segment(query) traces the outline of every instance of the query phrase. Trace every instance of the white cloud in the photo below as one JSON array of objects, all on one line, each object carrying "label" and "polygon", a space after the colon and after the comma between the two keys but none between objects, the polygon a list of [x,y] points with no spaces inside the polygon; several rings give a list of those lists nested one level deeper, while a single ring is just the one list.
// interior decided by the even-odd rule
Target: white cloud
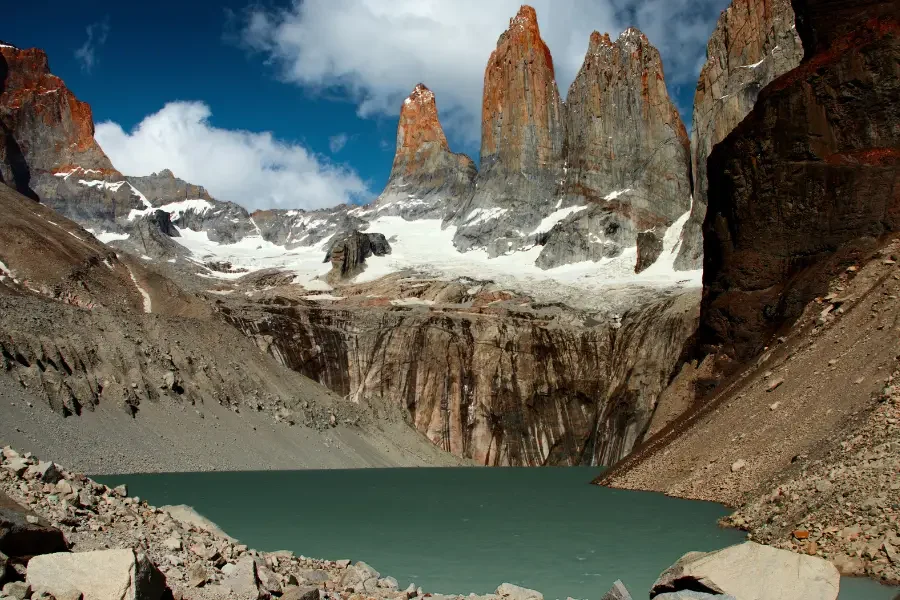
[{"label": "white cloud", "polygon": [[[421,80],[435,92],[444,126],[467,142],[477,142],[480,135],[480,110],[484,68],[498,38],[519,8],[520,0],[310,0],[296,0],[290,10],[272,11],[255,8],[249,9],[242,36],[247,46],[265,53],[280,69],[280,75],[286,80],[311,88],[341,87],[357,101],[360,115],[396,115],[403,97]],[[557,80],[563,96],[583,61],[591,31],[609,32],[614,37],[631,24],[642,29],[663,54],[670,91],[676,86],[694,86],[698,70],[696,66],[705,53],[706,40],[727,0],[534,0],[541,30],[554,58]]]},{"label": "white cloud", "polygon": [[345,133],[340,133],[329,138],[329,148],[332,154],[340,152],[346,145],[349,140],[349,136]]},{"label": "white cloud", "polygon": [[110,29],[108,17],[103,20],[103,21],[91,24],[86,29],[87,35],[87,39],[84,44],[75,51],[74,56],[81,64],[82,69],[88,73],[91,72],[96,61],[96,49],[105,43]]},{"label": "white cloud", "polygon": [[147,175],[169,167],[179,178],[205,186],[215,198],[239,203],[251,210],[259,208],[294,208],[313,209],[351,202],[371,195],[366,185],[354,171],[331,163],[302,146],[276,140],[269,131],[260,133],[217,128],[208,123],[212,112],[203,102],[171,102],[158,112],[144,118],[131,132],[125,132],[121,126],[112,122],[102,122],[96,128],[95,137],[118,170],[130,175]]}]

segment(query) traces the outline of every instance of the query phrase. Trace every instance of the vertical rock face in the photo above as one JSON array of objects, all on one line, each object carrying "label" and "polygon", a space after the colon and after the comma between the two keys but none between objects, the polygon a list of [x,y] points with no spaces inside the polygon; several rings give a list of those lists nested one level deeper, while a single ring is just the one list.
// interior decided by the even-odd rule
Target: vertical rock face
[{"label": "vertical rock face", "polygon": [[897,2],[807,0],[793,3],[807,53],[802,65],[766,86],[748,117],[714,149],[708,161],[709,208],[704,225],[704,294],[699,341],[744,359],[759,350],[778,327],[798,316],[806,303],[825,290],[832,271],[856,260],[854,254],[871,248],[879,236],[900,230],[900,75],[897,68],[900,54]]},{"label": "vertical rock face", "polygon": [[31,170],[45,172],[69,170],[75,166],[97,170],[104,174],[116,172],[109,160],[93,139],[94,128],[90,106],[78,100],[59,78],[51,74],[46,54],[40,49],[20,49],[0,43],[0,120],[15,139]]},{"label": "vertical rock face", "polygon": [[529,6],[522,6],[498,41],[485,70],[482,115],[481,167],[476,190],[470,202],[465,203],[454,219],[459,226],[454,244],[462,250],[486,246],[490,255],[497,255],[519,247],[523,242],[524,232],[530,232],[554,206],[563,166],[564,120],[550,51],[540,36],[535,10]]},{"label": "vertical rock face", "polygon": [[103,220],[107,222],[126,215],[133,208],[140,208],[144,205],[133,189],[120,182],[123,178],[93,138],[94,127],[90,105],[78,100],[59,78],[51,74],[46,54],[40,49],[20,49],[0,42],[0,174],[6,184],[32,197],[37,198],[66,215],[84,221]]},{"label": "vertical rock face", "polygon": [[[685,128],[667,92],[660,54],[641,31],[630,27],[613,43],[607,34],[592,33],[583,65],[569,89],[566,104],[566,172],[562,203],[566,205],[589,205],[588,210],[550,230],[538,265],[548,267],[617,255],[623,247],[636,245],[636,232],[667,226],[689,209],[691,191],[689,141]],[[598,212],[617,225],[613,230],[583,226],[589,221],[597,219]]]},{"label": "vertical rock face", "polygon": [[702,69],[695,94],[691,143],[694,198],[692,213],[685,227],[675,267],[680,270],[692,270],[702,267],[703,242],[701,229],[707,206],[707,160],[712,148],[729,134],[753,107],[760,90],[776,78],[797,66],[803,55],[803,48],[794,26],[794,13],[789,0],[734,0],[721,15],[707,47],[707,60]]},{"label": "vertical rock face", "polygon": [[477,170],[472,160],[465,155],[451,152],[439,120],[434,94],[425,85],[419,83],[402,105],[398,127],[396,151],[389,180],[385,190],[372,206],[378,215],[399,215],[408,218],[440,218],[460,202],[467,200],[472,191]]}]

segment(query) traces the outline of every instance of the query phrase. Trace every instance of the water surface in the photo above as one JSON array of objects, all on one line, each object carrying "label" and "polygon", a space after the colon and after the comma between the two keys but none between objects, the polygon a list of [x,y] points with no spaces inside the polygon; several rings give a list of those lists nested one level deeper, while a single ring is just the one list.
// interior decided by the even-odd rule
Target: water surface
[{"label": "water surface", "polygon": [[[429,592],[464,594],[493,592],[501,582],[511,582],[541,591],[548,598],[600,599],[618,577],[623,580],[637,599],[644,598],[658,575],[688,550],[709,551],[743,541],[743,533],[717,527],[716,520],[728,512],[721,505],[669,498],[659,494],[608,489],[587,484],[600,470],[589,468],[492,469],[484,468],[417,468],[348,470],[157,474],[97,477],[109,485],[128,483],[129,491],[154,505],[189,504],[249,547],[271,551],[285,549],[316,558],[364,560],[386,575],[395,576],[404,587],[412,581]],[[867,580],[843,580],[841,600],[891,600],[897,593]]]}]

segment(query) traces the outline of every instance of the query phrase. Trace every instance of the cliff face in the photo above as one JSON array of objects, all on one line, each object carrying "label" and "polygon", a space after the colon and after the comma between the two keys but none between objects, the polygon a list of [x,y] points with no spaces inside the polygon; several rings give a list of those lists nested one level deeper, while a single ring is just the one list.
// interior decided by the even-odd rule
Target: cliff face
[{"label": "cliff face", "polygon": [[658,395],[665,386],[680,348],[695,326],[697,295],[690,292],[653,301],[616,321],[587,325],[569,315],[521,308],[521,298],[505,307],[496,295],[476,300],[476,307],[464,311],[457,305],[385,309],[370,305],[364,309],[285,306],[285,302],[227,311],[230,320],[282,363],[359,402],[378,397],[402,405],[417,428],[443,449],[486,465],[608,464],[627,454],[646,428]]},{"label": "cliff face", "polygon": [[708,165],[710,207],[704,225],[704,294],[700,341],[741,359],[753,355],[780,325],[797,317],[805,304],[825,291],[825,283],[837,268],[851,264],[857,251],[869,249],[878,237],[900,229],[900,101],[898,22],[896,2],[814,2],[810,1],[794,5],[804,11],[803,42],[808,51],[802,65],[765,87],[748,117],[712,152]]},{"label": "cliff face", "polygon": [[691,151],[693,170],[693,206],[691,215],[684,228],[682,243],[675,265],[678,270],[700,269],[703,262],[702,226],[708,201],[707,160],[714,146],[726,137],[753,108],[760,90],[776,78],[797,66],[803,55],[803,47],[794,27],[794,13],[789,0],[734,0],[721,15],[707,46],[707,60],[701,71],[695,95],[692,126]]},{"label": "cliff face", "polygon": [[477,171],[471,159],[463,154],[452,153],[439,120],[434,94],[422,84],[418,84],[402,105],[398,127],[396,151],[389,180],[384,191],[371,207],[378,216],[399,215],[409,219],[422,218],[441,218],[470,196]]},{"label": "cliff face", "polygon": [[482,112],[481,167],[474,195],[455,216],[454,220],[459,226],[455,241],[458,248],[465,250],[475,247],[486,247],[490,255],[497,255],[522,246],[524,231],[531,231],[553,207],[563,170],[564,126],[563,110],[555,79],[552,57],[540,35],[535,10],[529,6],[523,6],[499,39],[485,69]]},{"label": "cliff face", "polygon": [[690,208],[691,189],[689,143],[685,128],[667,92],[660,55],[641,31],[630,27],[613,43],[607,34],[592,33],[583,65],[569,89],[566,104],[566,170],[561,205],[587,205],[588,209],[551,229],[537,264],[546,268],[579,261],[615,256],[625,247],[636,246],[638,232],[656,228],[664,229]]},{"label": "cliff face", "polygon": [[76,98],[59,78],[51,74],[46,54],[40,49],[20,49],[0,43],[0,165],[0,174],[6,184],[33,198],[37,198],[66,215],[84,221],[96,219],[110,221],[128,214],[131,209],[144,206],[139,196],[123,182],[123,178],[93,138],[94,128],[90,106]]}]

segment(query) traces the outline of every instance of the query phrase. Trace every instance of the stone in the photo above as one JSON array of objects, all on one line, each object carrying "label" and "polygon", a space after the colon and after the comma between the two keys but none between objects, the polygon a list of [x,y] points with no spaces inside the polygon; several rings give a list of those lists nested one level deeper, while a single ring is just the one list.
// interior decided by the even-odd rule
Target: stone
[{"label": "stone", "polygon": [[825,479],[821,479],[816,481],[815,488],[817,492],[824,493],[829,492],[833,488],[833,484],[829,481]]},{"label": "stone", "polygon": [[708,200],[707,160],[714,146],[724,139],[753,108],[760,90],[781,75],[796,67],[803,56],[803,46],[794,26],[794,13],[790,0],[733,0],[722,13],[707,44],[706,61],[701,70],[694,97],[691,142],[691,157],[693,180],[693,200],[691,213],[682,233],[682,239],[675,265],[676,270],[694,270],[703,267],[703,225]]},{"label": "stone", "polygon": [[258,575],[262,589],[263,589],[273,594],[281,595],[282,591],[282,586],[276,574],[268,568],[264,567],[258,567]]},{"label": "stone", "polygon": [[664,593],[654,596],[654,600],[738,600],[735,596],[728,594],[714,594],[689,590],[680,590],[682,591]]},{"label": "stone", "polygon": [[731,466],[731,473],[735,473],[745,468],[747,464],[745,460],[741,459],[735,461]]},{"label": "stone", "polygon": [[206,568],[200,563],[194,563],[187,571],[187,579],[189,587],[202,587],[208,582],[209,578]]},{"label": "stone", "polygon": [[170,550],[176,551],[182,549],[182,542],[180,539],[173,537],[168,537],[163,542],[163,546]]},{"label": "stone", "polygon": [[600,599],[602,600],[634,600],[624,584],[621,580],[616,580],[613,584],[612,588]]},{"label": "stone", "polygon": [[22,476],[29,467],[29,462],[25,459],[17,457],[8,460],[4,463],[3,468],[13,473],[17,476]]},{"label": "stone", "polygon": [[341,587],[351,588],[364,585],[369,580],[374,579],[377,583],[377,579],[380,577],[380,573],[362,561],[358,561],[352,566],[346,569],[341,579]]},{"label": "stone", "polygon": [[[874,251],[876,240],[900,230],[900,197],[894,192],[900,154],[900,105],[897,101],[898,77],[895,58],[898,50],[896,3],[888,1],[844,2],[793,2],[805,53],[803,63],[761,90],[751,111],[711,152],[707,161],[708,211],[703,227],[704,249],[704,291],[697,340],[701,348],[719,348],[728,357],[741,361],[755,357],[777,333],[795,321],[814,298],[826,295],[831,278]],[[859,90],[859,81],[872,82],[865,91]]]},{"label": "stone", "polygon": [[399,589],[399,582],[394,578],[390,576],[383,578],[378,581],[378,587],[394,590]]},{"label": "stone", "polygon": [[127,486],[124,484],[120,484],[122,485],[117,486],[112,490],[116,496],[123,498],[128,496],[127,490]]},{"label": "stone", "polygon": [[320,593],[319,588],[311,586],[286,586],[280,600],[320,600]]},{"label": "stone", "polygon": [[355,230],[348,234],[335,240],[326,254],[325,262],[331,262],[332,269],[327,276],[330,281],[339,281],[353,278],[364,270],[366,265],[365,260],[371,256],[383,256],[391,253],[391,248],[384,235],[379,233],[365,233]]},{"label": "stone", "polygon": [[58,598],[80,592],[85,600],[105,600],[125,598],[131,600],[159,600],[167,590],[166,579],[145,554],[126,549],[73,553],[59,553],[36,556],[29,561],[26,581],[35,589],[44,590]]},{"label": "stone", "polygon": [[39,518],[35,524],[31,522],[36,516],[0,491],[0,552],[10,557],[29,557],[34,555],[61,552],[65,552],[68,548],[64,535],[58,528],[42,523]]},{"label": "stone", "polygon": [[342,559],[335,561],[336,566],[339,568],[344,569],[348,567],[351,563],[352,562],[348,559]]},{"label": "stone", "polygon": [[504,599],[513,600],[543,600],[543,596],[540,592],[512,584],[508,583],[502,583],[497,589],[495,593]]},{"label": "stone", "polygon": [[11,570],[9,558],[7,555],[0,551],[0,585],[6,582],[10,575]]},{"label": "stone", "polygon": [[56,483],[63,477],[58,466],[51,462],[47,461],[41,461],[38,463],[30,467],[29,468],[26,475],[28,477],[35,478],[45,483]]},{"label": "stone", "polygon": [[330,576],[327,571],[319,569],[302,569],[297,571],[297,575],[307,582],[315,584],[323,583],[330,580]]},{"label": "stone", "polygon": [[790,598],[794,600],[837,600],[840,576],[833,564],[820,558],[802,555],[750,542],[745,543],[708,553],[690,552],[661,574],[651,590],[651,597],[664,593],[685,590],[703,591],[713,594],[730,594],[736,597],[765,598]]},{"label": "stone", "polygon": [[233,593],[241,600],[257,600],[266,596],[260,589],[260,583],[257,571],[257,567],[256,563],[252,557],[246,556],[236,562],[234,571],[222,581],[222,585]]},{"label": "stone", "polygon": [[27,582],[16,581],[10,582],[2,586],[2,594],[15,600],[25,600],[31,597],[32,593],[31,587]]}]

